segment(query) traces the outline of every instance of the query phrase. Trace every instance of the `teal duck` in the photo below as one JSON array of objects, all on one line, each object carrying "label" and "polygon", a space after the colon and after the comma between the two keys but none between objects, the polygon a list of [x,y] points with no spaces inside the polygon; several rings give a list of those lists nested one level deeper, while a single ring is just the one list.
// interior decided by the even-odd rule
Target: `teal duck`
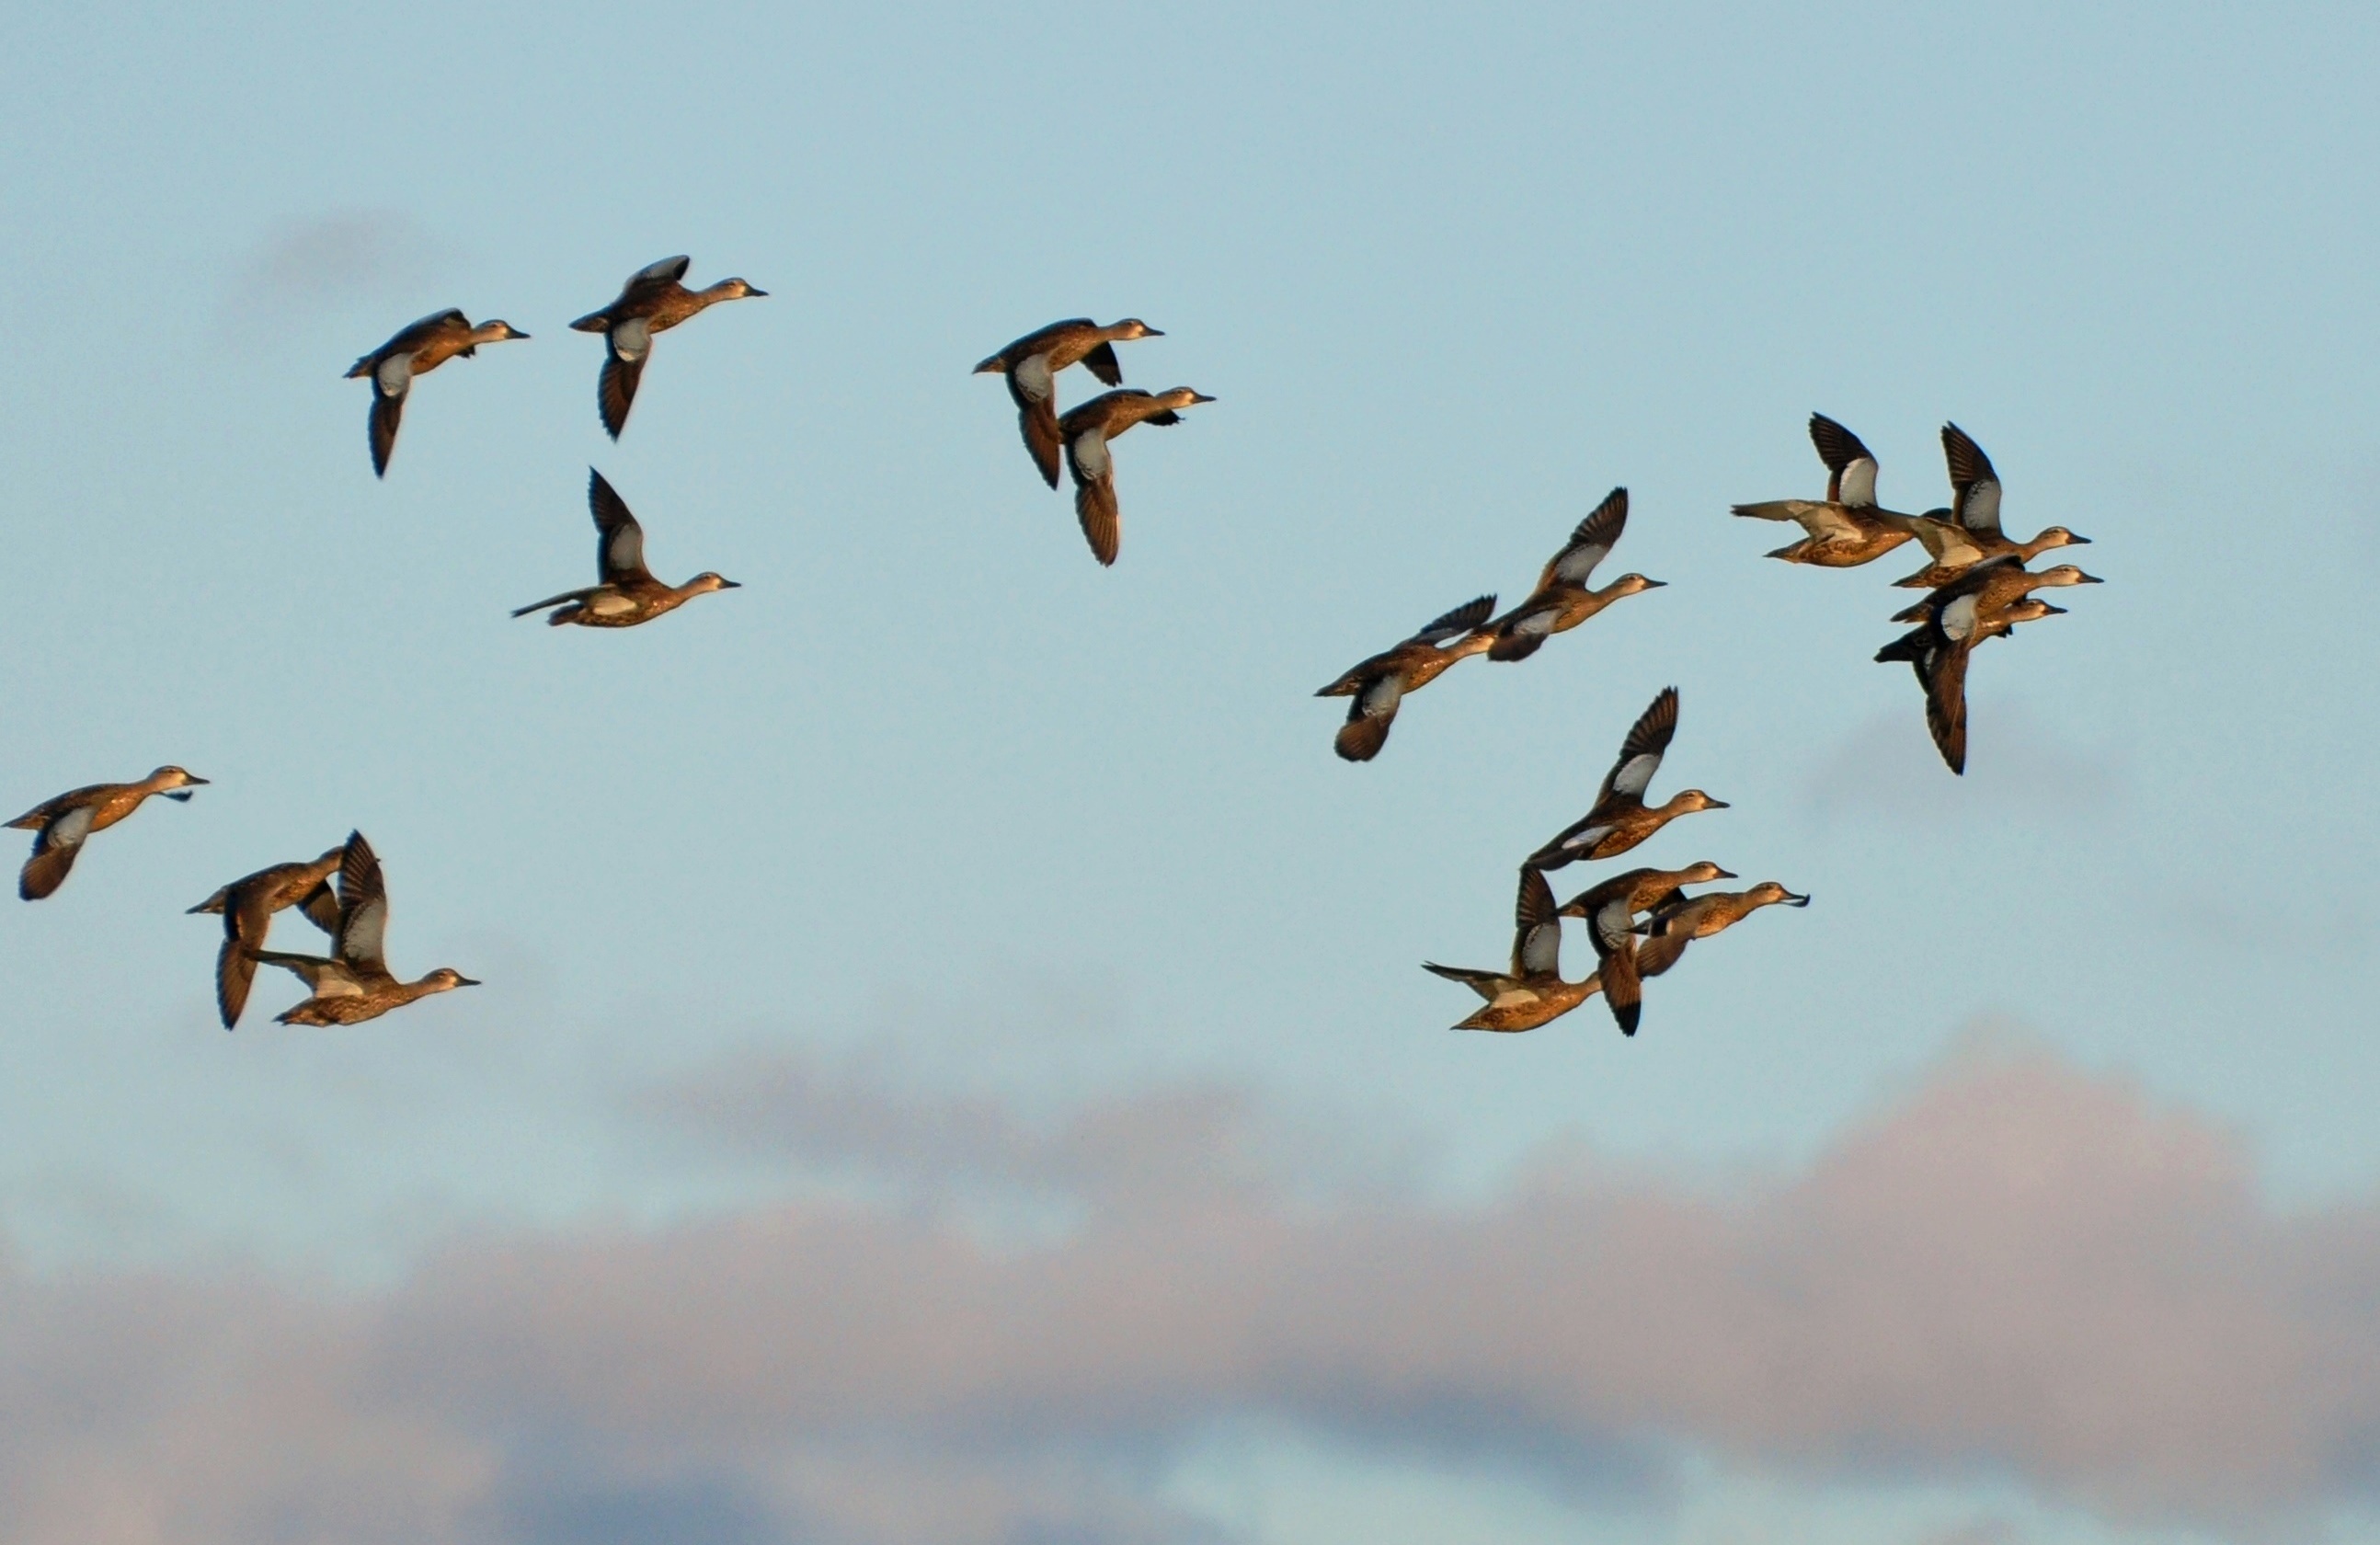
[{"label": "teal duck", "polygon": [[1666,584],[1632,572],[1599,590],[1588,588],[1588,579],[1622,535],[1628,515],[1628,493],[1618,487],[1575,528],[1564,547],[1546,565],[1531,595],[1493,626],[1494,638],[1487,651],[1490,660],[1508,662],[1528,658],[1553,634],[1573,629],[1617,600]]},{"label": "teal duck", "polygon": [[1927,620],[1941,603],[1961,594],[1973,594],[1975,612],[1986,615],[1996,614],[2010,603],[2038,589],[2070,587],[2105,582],[2072,565],[2060,565],[2036,573],[2027,571],[2018,554],[2010,554],[1980,562],[1941,588],[1893,615],[1892,621],[1917,625]]},{"label": "teal duck", "polygon": [[1503,973],[1424,963],[1424,969],[1474,990],[1488,1004],[1451,1028],[1511,1033],[1531,1030],[1560,1017],[1599,991],[1599,979],[1592,975],[1577,983],[1562,979],[1560,970],[1560,918],[1549,886],[1540,870],[1523,867],[1516,904],[1516,931],[1510,970]]},{"label": "teal duck", "polygon": [[682,283],[691,260],[682,255],[658,261],[632,275],[611,305],[568,323],[573,330],[605,335],[608,354],[599,379],[599,411],[604,428],[614,441],[622,434],[655,335],[674,327],[718,302],[767,296],[740,277],[726,278],[698,290],[688,290]]},{"label": "teal duck", "polygon": [[443,967],[413,982],[399,981],[388,969],[383,956],[388,906],[381,864],[361,833],[354,833],[343,851],[338,878],[339,918],[331,957],[315,956],[262,950],[253,951],[256,961],[286,968],[307,982],[312,995],[275,1018],[280,1024],[313,1026],[350,1025],[372,1019],[425,996],[480,983]]},{"label": "teal duck", "polygon": [[598,562],[601,582],[593,587],[563,593],[512,611],[515,617],[554,607],[548,624],[618,628],[638,626],[674,610],[696,595],[741,586],[709,570],[676,587],[660,581],[644,566],[642,529],[621,498],[599,471],[590,468],[589,504],[599,532]]},{"label": "teal duck", "polygon": [[1315,695],[1351,698],[1348,717],[1333,742],[1338,755],[1353,762],[1374,759],[1384,745],[1402,698],[1429,683],[1460,660],[1488,649],[1493,636],[1486,626],[1496,602],[1493,594],[1477,598],[1437,618],[1405,640],[1358,663]]},{"label": "teal duck", "polygon": [[1973,649],[1986,639],[2009,633],[2016,625],[2063,613],[2062,609],[2028,595],[1989,612],[1978,611],[1974,590],[1938,600],[1924,622],[1876,652],[1876,661],[1910,663],[1925,693],[1928,729],[1944,760],[1954,773],[1963,774],[1967,736],[1964,687]]},{"label": "teal duck", "polygon": [[2088,539],[2054,524],[2024,542],[2007,538],[2000,525],[2001,485],[1988,457],[1977,444],[1953,422],[1940,432],[1954,496],[1952,506],[1922,516],[1895,517],[1925,545],[1931,560],[1927,567],[1894,582],[1898,588],[1939,589],[1985,559],[2011,554],[2026,565],[2041,553],[2060,546],[2091,544]]},{"label": "teal duck", "polygon": [[67,878],[87,837],[128,818],[149,797],[158,795],[181,803],[192,798],[189,788],[209,783],[176,766],[166,765],[136,783],[86,785],[54,797],[6,824],[9,828],[37,832],[32,853],[20,871],[19,895],[28,902],[52,895]]},{"label": "teal duck", "polygon": [[448,310],[411,323],[375,350],[357,359],[344,379],[370,378],[374,395],[368,422],[369,442],[375,476],[384,477],[397,435],[405,403],[414,378],[432,371],[450,358],[474,358],[478,346],[529,337],[499,319],[473,326],[461,310]]},{"label": "teal duck", "polygon": [[216,971],[216,993],[220,1016],[226,1030],[235,1029],[251,989],[256,963],[254,952],[264,944],[273,915],[294,906],[327,934],[336,937],[341,909],[330,880],[341,870],[345,846],[330,849],[314,860],[280,863],[254,872],[221,887],[202,902],[188,909],[190,914],[222,914],[225,938],[219,949]]},{"label": "teal duck", "polygon": [[1792,499],[1732,505],[1732,513],[1739,517],[1795,522],[1806,532],[1804,539],[1767,554],[1782,562],[1846,568],[1868,563],[1909,541],[1913,533],[1897,522],[1908,518],[1879,508],[1876,500],[1877,462],[1854,432],[1824,415],[1813,413],[1808,424],[1811,438],[1830,475],[1824,501]]},{"label": "teal duck", "polygon": [[1609,877],[1560,906],[1558,916],[1585,918],[1598,958],[1597,974],[1607,1004],[1624,1035],[1633,1037],[1641,1019],[1641,984],[1634,931],[1635,916],[1680,902],[1684,885],[1706,883],[1736,876],[1706,859],[1678,871],[1638,868]]},{"label": "teal duck", "polygon": [[1526,860],[1533,866],[1551,870],[1580,859],[1605,859],[1635,847],[1669,821],[1687,813],[1730,808],[1698,789],[1685,789],[1658,806],[1647,807],[1642,799],[1675,732],[1679,704],[1677,688],[1666,687],[1631,727],[1617,760],[1604,779],[1591,810],[1550,840]]},{"label": "teal duck", "polygon": [[1099,563],[1110,566],[1116,561],[1120,545],[1120,514],[1113,485],[1110,443],[1138,423],[1170,426],[1180,421],[1180,411],[1191,406],[1217,400],[1184,386],[1156,394],[1131,389],[1113,390],[1083,403],[1064,415],[1058,425],[1076,490],[1075,505],[1082,529]]},{"label": "teal duck", "polygon": [[1634,962],[1640,979],[1659,976],[1673,966],[1690,943],[1725,931],[1760,907],[1780,904],[1797,907],[1808,906],[1810,895],[1795,894],[1775,882],[1764,882],[1743,892],[1709,893],[1692,898],[1677,897],[1658,907],[1635,931],[1646,936],[1635,948]]},{"label": "teal duck", "polygon": [[1050,488],[1056,489],[1060,481],[1062,443],[1056,408],[1055,376],[1078,361],[1109,388],[1122,386],[1122,371],[1112,343],[1165,335],[1135,317],[1103,326],[1086,317],[1057,322],[1018,339],[975,367],[975,373],[1001,372],[1019,413],[1022,436],[1029,454]]}]

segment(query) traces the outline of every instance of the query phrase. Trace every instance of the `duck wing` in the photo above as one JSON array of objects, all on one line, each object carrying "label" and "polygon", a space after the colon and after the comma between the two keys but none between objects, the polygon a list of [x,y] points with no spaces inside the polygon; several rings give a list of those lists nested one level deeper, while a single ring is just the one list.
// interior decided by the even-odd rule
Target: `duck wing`
[{"label": "duck wing", "polygon": [[1122,372],[1119,359],[1111,342],[1102,341],[1086,354],[1082,361],[1087,370],[1100,382],[1112,388],[1122,386]]},{"label": "duck wing", "polygon": [[1047,484],[1053,489],[1058,486],[1062,439],[1055,407],[1054,378],[1050,369],[1047,350],[1026,355],[1006,368],[1005,379],[1019,411],[1020,431],[1026,448]]},{"label": "duck wing", "polygon": [[1348,717],[1333,742],[1338,755],[1349,761],[1367,761],[1377,756],[1387,739],[1404,690],[1404,676],[1391,670],[1367,679],[1351,700]]},{"label": "duck wing", "polygon": [[1540,593],[1560,585],[1585,587],[1596,566],[1606,558],[1623,532],[1628,514],[1628,494],[1625,487],[1614,488],[1597,506],[1575,527],[1567,543],[1544,567],[1536,588]]},{"label": "duck wing", "polygon": [[338,964],[356,977],[388,974],[384,957],[384,936],[388,909],[382,867],[370,845],[359,832],[352,833],[342,858],[338,883],[341,915],[334,946]]},{"label": "duck wing", "polygon": [[1625,737],[1620,755],[1599,787],[1595,808],[1599,809],[1616,796],[1638,803],[1657,772],[1676,729],[1680,699],[1676,687],[1666,687],[1639,716]]},{"label": "duck wing", "polygon": [[1953,519],[1965,529],[1996,537],[2001,535],[2000,517],[2001,486],[1988,457],[1975,442],[1954,423],[1947,423],[1940,432],[1950,481],[1954,489]]},{"label": "duck wing", "polygon": [[640,525],[618,494],[598,470],[590,468],[589,497],[590,514],[599,532],[598,559],[600,576],[604,584],[622,585],[653,580],[643,558],[643,535]]},{"label": "duck wing", "polygon": [[326,880],[318,884],[297,904],[298,908],[313,925],[334,939],[337,933],[341,918],[340,906],[332,884]]},{"label": "duck wing", "polygon": [[643,318],[630,318],[606,331],[607,356],[599,377],[599,416],[608,434],[616,441],[624,430],[650,350],[651,331]]},{"label": "duck wing", "polygon": [[1502,973],[1467,968],[1448,967],[1427,961],[1422,963],[1424,968],[1445,979],[1462,983],[1475,991],[1483,999],[1492,1004],[1502,991],[1510,979]]},{"label": "duck wing", "polygon": [[1522,978],[1538,978],[1558,976],[1560,938],[1560,916],[1551,888],[1541,869],[1524,865],[1521,870],[1515,908],[1515,937],[1512,952],[1512,975]]},{"label": "duck wing", "polygon": [[315,998],[361,996],[365,991],[362,981],[347,965],[340,961],[322,957],[263,950],[251,952],[255,962],[288,969],[307,983]]},{"label": "duck wing", "polygon": [[1954,773],[1962,774],[1966,750],[1966,706],[1964,686],[1972,647],[1972,641],[1938,650],[1925,671],[1927,727],[1944,760]]},{"label": "duck wing", "polygon": [[32,853],[20,871],[19,896],[28,901],[42,899],[55,893],[67,877],[96,818],[96,805],[81,802],[60,810],[41,827]]},{"label": "duck wing", "polygon": [[1604,997],[1624,1035],[1634,1036],[1641,1015],[1641,975],[1638,968],[1633,911],[1628,895],[1621,894],[1603,902],[1589,918],[1589,934],[1598,955],[1597,975]]},{"label": "duck wing", "polygon": [[1855,507],[1875,506],[1877,462],[1856,434],[1834,420],[1814,412],[1809,421],[1809,434],[1829,474],[1828,502]]},{"label": "duck wing", "polygon": [[225,939],[219,948],[216,968],[216,995],[221,1021],[227,1031],[235,1028],[249,997],[256,968],[255,951],[263,944],[270,923],[270,915],[259,902],[243,897],[225,907]]},{"label": "duck wing", "polygon": [[1405,641],[1435,647],[1477,629],[1485,624],[1494,609],[1496,598],[1493,594],[1480,596],[1435,618]]},{"label": "duck wing", "polygon": [[1113,566],[1120,549],[1120,512],[1112,481],[1112,461],[1104,427],[1095,424],[1075,433],[1065,445],[1069,468],[1076,486],[1075,506],[1080,525],[1097,560],[1103,566]]},{"label": "duck wing", "polygon": [[375,475],[383,478],[394,448],[412,376],[412,353],[399,350],[380,361],[372,372],[374,395],[367,424]]},{"label": "duck wing", "polygon": [[648,306],[682,282],[690,266],[690,256],[677,255],[658,261],[638,271],[626,281],[612,310],[615,312]]}]

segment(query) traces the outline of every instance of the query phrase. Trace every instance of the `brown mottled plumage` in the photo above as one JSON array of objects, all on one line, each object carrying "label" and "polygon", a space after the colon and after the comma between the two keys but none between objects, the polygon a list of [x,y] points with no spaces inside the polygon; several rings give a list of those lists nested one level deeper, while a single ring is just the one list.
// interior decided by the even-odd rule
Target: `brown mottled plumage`
[{"label": "brown mottled plumage", "polygon": [[1682,791],[1659,806],[1648,807],[1642,800],[1675,731],[1679,704],[1677,688],[1665,687],[1633,725],[1588,813],[1552,838],[1526,861],[1549,870],[1580,859],[1601,859],[1615,857],[1637,845],[1671,820],[1687,813],[1729,807],[1696,788]]},{"label": "brown mottled plumage", "polygon": [[492,320],[474,327],[460,310],[449,310],[410,323],[377,349],[358,359],[344,379],[369,377],[373,382],[374,398],[367,424],[375,476],[385,476],[412,381],[455,357],[473,358],[480,345],[529,337],[503,321]]},{"label": "brown mottled plumage", "polygon": [[1424,963],[1425,970],[1464,984],[1487,1001],[1487,1005],[1451,1028],[1514,1033],[1534,1029],[1570,1011],[1599,990],[1599,979],[1593,975],[1578,982],[1564,981],[1560,973],[1560,918],[1551,891],[1541,870],[1523,867],[1516,903],[1516,931],[1510,971],[1501,973]]},{"label": "brown mottled plumage", "polygon": [[358,1024],[430,995],[480,983],[443,967],[413,982],[399,981],[387,968],[383,953],[388,907],[381,865],[360,832],[352,833],[342,854],[338,882],[340,916],[331,957],[312,956],[261,950],[253,951],[256,961],[287,968],[306,981],[312,995],[275,1018],[284,1025],[324,1026]]},{"label": "brown mottled plumage", "polygon": [[590,468],[589,497],[590,512],[599,531],[599,570],[602,581],[594,587],[563,593],[512,611],[515,618],[552,607],[549,624],[618,628],[637,626],[670,612],[696,595],[741,586],[709,570],[676,587],[657,580],[644,566],[642,529],[614,490],[598,471]]},{"label": "brown mottled plumage", "polygon": [[1847,567],[1864,565],[1910,540],[1912,532],[1896,522],[1909,518],[1880,508],[1876,502],[1877,462],[1853,432],[1823,415],[1813,413],[1809,421],[1810,436],[1829,473],[1828,490],[1823,501],[1793,499],[1732,505],[1732,513],[1739,517],[1796,522],[1808,533],[1803,540],[1767,554],[1782,561],[1818,566]]},{"label": "brown mottled plumage", "polygon": [[1619,599],[1666,584],[1630,572],[1598,590],[1586,582],[1623,533],[1628,515],[1628,494],[1625,487],[1613,489],[1597,507],[1577,525],[1566,545],[1546,565],[1531,595],[1491,627],[1496,636],[1487,652],[1491,660],[1509,662],[1528,658],[1553,634],[1573,629]]},{"label": "brown mottled plumage", "polygon": [[40,900],[53,894],[67,876],[85,840],[92,833],[122,821],[152,796],[160,795],[181,803],[192,797],[187,789],[209,782],[169,764],[133,783],[87,785],[55,797],[6,824],[9,828],[37,832],[32,853],[20,871],[19,894],[26,901]]},{"label": "brown mottled plumage", "polygon": [[1763,882],[1744,892],[1709,893],[1692,898],[1679,897],[1657,907],[1637,931],[1646,937],[1635,948],[1635,965],[1640,979],[1663,975],[1682,955],[1689,943],[1722,932],[1761,906],[1780,904],[1799,907],[1809,906],[1810,895],[1791,893],[1776,882]]},{"label": "brown mottled plumage", "polygon": [[294,906],[324,932],[336,937],[342,913],[330,879],[341,870],[345,847],[326,851],[315,860],[287,862],[268,867],[223,886],[188,911],[192,914],[222,914],[225,936],[217,955],[216,984],[219,1013],[225,1029],[235,1029],[250,991],[256,966],[255,952],[264,945],[273,915]]},{"label": "brown mottled plumage", "polygon": [[1112,566],[1120,550],[1120,514],[1112,481],[1112,462],[1108,444],[1142,421],[1165,427],[1178,422],[1181,408],[1217,400],[1184,386],[1158,394],[1132,389],[1112,390],[1075,407],[1060,420],[1059,429],[1076,491],[1075,505],[1081,527],[1097,560],[1103,566]]},{"label": "brown mottled plumage", "polygon": [[1634,1036],[1641,1016],[1641,982],[1633,929],[1635,916],[1681,900],[1683,885],[1736,877],[1715,863],[1706,860],[1677,871],[1637,868],[1607,879],[1560,906],[1558,916],[1585,918],[1599,960],[1597,972],[1607,1003],[1624,1035]]},{"label": "brown mottled plumage", "polygon": [[611,305],[568,323],[573,330],[605,335],[608,354],[599,380],[599,412],[605,430],[615,440],[622,434],[654,335],[678,325],[715,303],[768,295],[741,278],[728,277],[699,290],[689,290],[681,284],[691,260],[682,255],[658,261],[632,275]]},{"label": "brown mottled plumage", "polygon": [[1488,649],[1493,638],[1486,624],[1495,603],[1495,596],[1486,594],[1443,614],[1407,639],[1358,663],[1315,695],[1352,697],[1348,717],[1333,742],[1340,757],[1352,761],[1370,760],[1382,748],[1403,697],[1429,683],[1457,662]]},{"label": "brown mottled plumage", "polygon": [[1055,376],[1078,361],[1109,388],[1122,386],[1122,371],[1111,343],[1165,335],[1134,317],[1103,327],[1086,317],[1057,322],[1018,339],[975,367],[975,373],[1001,372],[1019,413],[1021,432],[1028,453],[1050,488],[1056,489],[1060,480],[1062,443],[1056,408]]}]

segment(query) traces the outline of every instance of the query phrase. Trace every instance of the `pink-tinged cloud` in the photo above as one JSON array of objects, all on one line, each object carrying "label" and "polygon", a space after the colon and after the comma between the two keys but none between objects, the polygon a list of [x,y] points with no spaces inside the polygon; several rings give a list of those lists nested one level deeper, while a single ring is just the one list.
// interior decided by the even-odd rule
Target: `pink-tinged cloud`
[{"label": "pink-tinged cloud", "polygon": [[[1573,1162],[1542,1167],[1488,1208],[1452,1211],[1409,1199],[1321,1202],[1267,1170],[1240,1104],[1196,1091],[1122,1102],[1041,1127],[992,1102],[932,1102],[790,1064],[737,1066],[668,1106],[726,1141],[899,1175],[892,1201],[786,1205],[662,1233],[541,1235],[462,1243],[392,1294],[336,1298],[266,1284],[149,1278],[0,1285],[0,1538],[40,1545],[112,1541],[390,1540],[533,1545],[631,1538],[695,1541],[1160,1541],[1210,1538],[1159,1499],[1166,1455],[1218,1420],[1258,1413],[1450,1463],[1527,1466],[1568,1485],[1658,1483],[1659,1456],[1685,1448],[1812,1476],[2013,1479],[2052,1502],[2261,1537],[2365,1490],[2380,1421],[2380,1212],[2368,1204],[2284,1217],[2262,1204],[2239,1144],[2216,1127],[2041,1054],[1973,1054],[1843,1137],[1809,1170],[1728,1198]],[[1040,1192],[1073,1210],[1067,1230],[1038,1240],[987,1236],[936,1188],[956,1174]]]}]

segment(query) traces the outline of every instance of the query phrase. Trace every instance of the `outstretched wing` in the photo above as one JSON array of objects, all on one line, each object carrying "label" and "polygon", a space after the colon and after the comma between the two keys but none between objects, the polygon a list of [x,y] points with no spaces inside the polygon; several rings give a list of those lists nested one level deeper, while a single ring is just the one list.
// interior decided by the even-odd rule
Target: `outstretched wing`
[{"label": "outstretched wing", "polygon": [[384,936],[388,908],[381,865],[368,841],[359,832],[352,833],[344,853],[339,875],[340,923],[335,938],[335,953],[341,965],[362,974],[385,974]]},{"label": "outstretched wing", "polygon": [[1097,560],[1103,566],[1112,566],[1120,550],[1120,513],[1112,481],[1112,462],[1104,430],[1095,424],[1075,434],[1066,445],[1067,459],[1076,488],[1075,506],[1082,529]]},{"label": "outstretched wing", "polygon": [[1597,566],[1607,556],[1623,532],[1628,514],[1628,495],[1625,487],[1615,488],[1574,529],[1566,545],[1544,567],[1537,586],[1540,591],[1560,584],[1584,587]]},{"label": "outstretched wing", "polygon": [[1096,378],[1111,388],[1121,386],[1122,377],[1120,362],[1111,343],[1103,341],[1091,349],[1084,358],[1083,363]]},{"label": "outstretched wing", "polygon": [[599,531],[598,561],[600,576],[604,582],[615,584],[652,579],[644,563],[642,529],[619,494],[597,470],[590,468],[589,497],[590,513]]},{"label": "outstretched wing", "polygon": [[1946,648],[1937,652],[1926,680],[1926,717],[1928,729],[1947,765],[1956,773],[1962,774],[1966,750],[1966,704],[1963,688],[1973,644]]},{"label": "outstretched wing", "polygon": [[32,853],[20,872],[20,899],[30,901],[48,897],[63,883],[91,830],[96,812],[93,804],[77,804],[58,812],[42,827]]},{"label": "outstretched wing", "polygon": [[1616,795],[1638,802],[1657,772],[1676,729],[1679,702],[1677,687],[1665,687],[1634,723],[1623,742],[1620,755],[1599,788],[1595,806],[1598,809]]},{"label": "outstretched wing", "polygon": [[1873,506],[1876,503],[1876,461],[1856,434],[1841,424],[1823,415],[1812,413],[1808,431],[1821,458],[1830,472],[1828,501],[1852,506]]},{"label": "outstretched wing", "polygon": [[1496,598],[1492,593],[1478,597],[1434,619],[1413,636],[1408,641],[1436,646],[1479,628],[1493,613]]},{"label": "outstretched wing", "polygon": [[1542,870],[1525,864],[1521,870],[1515,913],[1515,937],[1512,954],[1512,974],[1519,977],[1542,977],[1558,975],[1560,935],[1560,919],[1556,901]]},{"label": "outstretched wing", "polygon": [[1946,423],[1941,432],[1950,482],[1954,488],[1953,519],[1968,530],[1994,535],[2000,534],[2000,483],[1988,457],[1975,442],[1954,423]]},{"label": "outstretched wing", "polygon": [[690,265],[690,257],[683,254],[657,261],[639,271],[626,281],[613,309],[633,307],[648,303],[682,281]]}]

